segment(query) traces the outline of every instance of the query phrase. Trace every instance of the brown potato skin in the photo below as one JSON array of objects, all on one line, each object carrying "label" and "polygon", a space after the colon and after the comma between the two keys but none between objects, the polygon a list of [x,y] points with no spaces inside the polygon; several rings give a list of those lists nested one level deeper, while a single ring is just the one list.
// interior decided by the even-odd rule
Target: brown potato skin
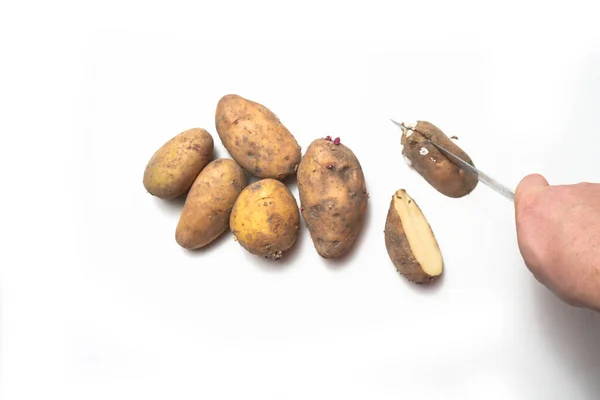
[{"label": "brown potato skin", "polygon": [[197,177],[189,191],[177,225],[175,235],[177,243],[184,248],[192,250],[207,246],[229,228],[229,219],[234,203],[241,192],[248,183],[248,179],[246,173],[234,160],[221,158],[210,162]]},{"label": "brown potato skin", "polygon": [[234,94],[229,94],[220,99],[216,108],[215,121],[218,134],[224,146],[233,158],[246,170],[251,174],[261,179],[268,178],[282,180],[291,175],[295,174],[301,158],[301,148],[292,134],[280,121],[275,114],[263,105]]},{"label": "brown potato skin", "polygon": [[309,145],[298,169],[297,178],[302,214],[310,233],[315,248],[320,256],[327,259],[341,257],[351,249],[363,225],[368,203],[368,197],[365,179],[361,164],[351,149],[342,144],[336,145],[332,142],[324,139],[316,139]]},{"label": "brown potato skin", "polygon": [[[452,162],[435,147],[425,140],[423,134],[433,141],[470,164],[474,165],[470,157],[438,128],[429,122],[425,121],[418,121],[413,134],[407,137],[406,132],[402,134],[401,143],[403,147],[402,154],[410,160],[414,169],[432,186],[441,193],[451,198],[460,198],[472,192],[478,184],[477,176],[466,172]],[[423,147],[427,149],[428,155],[421,155],[419,150]]]},{"label": "brown potato skin", "polygon": [[271,178],[267,178],[253,183],[246,187],[238,197],[234,205],[230,219],[230,228],[239,244],[252,254],[275,260],[281,259],[283,253],[291,248],[298,238],[300,217],[297,202],[290,190],[280,181]]},{"label": "brown potato skin", "polygon": [[209,132],[200,128],[192,128],[177,135],[164,144],[153,154],[144,171],[143,184],[146,190],[152,195],[162,199],[172,199],[180,196],[188,191],[200,172],[211,160],[213,156],[214,141]]},{"label": "brown potato skin", "polygon": [[[402,188],[394,194],[390,203],[385,225],[385,243],[388,254],[395,267],[400,274],[410,281],[419,284],[431,282],[442,276],[429,276],[421,267],[414,256],[402,225],[401,219],[394,207],[394,197],[403,194]],[[412,201],[418,205],[413,197]]]}]

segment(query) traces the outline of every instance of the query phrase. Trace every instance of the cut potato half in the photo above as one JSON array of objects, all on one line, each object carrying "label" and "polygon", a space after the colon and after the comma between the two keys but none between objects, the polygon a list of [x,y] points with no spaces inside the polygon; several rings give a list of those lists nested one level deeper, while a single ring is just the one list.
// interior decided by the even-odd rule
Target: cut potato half
[{"label": "cut potato half", "polygon": [[427,220],[419,206],[404,189],[399,189],[393,196],[390,204],[385,227],[385,243],[389,255],[398,272],[412,282],[421,284],[433,281],[443,273],[443,258],[435,236]]}]

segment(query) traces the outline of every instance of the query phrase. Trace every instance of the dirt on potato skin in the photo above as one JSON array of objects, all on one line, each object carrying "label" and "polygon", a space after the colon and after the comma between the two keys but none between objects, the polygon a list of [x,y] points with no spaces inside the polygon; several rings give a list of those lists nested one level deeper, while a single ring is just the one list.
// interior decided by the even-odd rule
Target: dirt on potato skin
[{"label": "dirt on potato skin", "polygon": [[365,178],[360,162],[350,148],[341,143],[323,139],[316,139],[309,145],[298,169],[298,188],[301,206],[301,212],[309,230],[315,248],[320,256],[324,258],[338,258],[347,253],[353,246],[359,233],[363,226],[368,202],[368,196]]},{"label": "dirt on potato skin", "polygon": [[[402,189],[394,194],[390,203],[385,225],[384,234],[386,249],[391,260],[399,274],[407,279],[411,282],[418,284],[428,283],[436,280],[439,276],[434,277],[427,274],[423,269],[414,256],[409,243],[400,217],[395,207],[396,197],[404,195]],[[411,201],[416,203],[415,199],[411,199]]]},{"label": "dirt on potato skin", "polygon": [[261,179],[269,178],[283,180],[296,173],[301,157],[301,148],[292,133],[285,127],[274,113],[262,104],[250,100],[234,94],[230,94],[222,97],[218,102],[215,114],[215,121],[217,132],[223,144],[232,157],[249,173]]},{"label": "dirt on potato skin", "polygon": [[230,228],[237,242],[250,253],[266,258],[277,260],[282,258],[283,254],[295,244],[299,234],[300,212],[295,198],[287,186],[276,179],[267,178],[251,184],[244,189],[234,204],[230,219]]},{"label": "dirt on potato skin", "polygon": [[425,139],[428,139],[438,144],[470,164],[474,165],[472,159],[437,127],[428,121],[419,121],[414,128],[404,130],[401,138],[402,154],[409,160],[412,167],[433,187],[441,193],[449,197],[458,198],[465,196],[472,192],[478,184],[478,177],[465,171],[450,160],[434,146]]}]

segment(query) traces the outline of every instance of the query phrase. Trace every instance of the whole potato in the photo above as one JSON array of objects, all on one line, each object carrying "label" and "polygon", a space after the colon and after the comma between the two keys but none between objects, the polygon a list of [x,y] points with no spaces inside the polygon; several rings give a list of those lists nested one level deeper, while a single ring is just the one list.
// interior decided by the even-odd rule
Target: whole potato
[{"label": "whole potato", "polygon": [[281,259],[283,253],[292,247],[298,237],[300,216],[296,200],[291,192],[282,182],[271,178],[267,178],[248,185],[239,195],[234,205],[230,219],[230,228],[239,244],[252,254],[275,260]]},{"label": "whole potato", "polygon": [[177,135],[161,146],[153,155],[146,166],[143,179],[144,186],[149,193],[162,199],[173,199],[187,192],[202,169],[209,163],[213,156],[214,142],[212,137],[206,130],[199,128],[192,128]]},{"label": "whole potato", "polygon": [[401,143],[403,147],[402,152],[408,164],[412,166],[428,183],[441,193],[449,197],[456,198],[462,197],[474,190],[478,183],[478,178],[474,175],[466,172],[451,161],[434,146],[424,138],[427,138],[443,147],[470,164],[474,165],[470,157],[438,128],[429,122],[425,121],[419,121],[411,123],[404,123],[407,129],[403,129]]},{"label": "whole potato", "polygon": [[295,174],[301,157],[301,149],[293,135],[279,120],[276,115],[263,105],[234,94],[230,94],[221,98],[217,105],[215,118],[217,131],[223,144],[234,160],[250,173],[259,178],[270,178],[282,180],[288,176]]},{"label": "whole potato", "polygon": [[353,152],[337,140],[317,139],[311,143],[302,159],[297,174],[298,186],[302,215],[310,232],[312,240],[318,254],[324,258],[337,258],[347,253],[353,245],[363,225],[368,202],[368,197],[365,179],[361,165]]},{"label": "whole potato", "polygon": [[410,281],[419,284],[430,282],[436,279],[443,273],[443,261],[441,252],[434,234],[426,218],[417,203],[404,189],[400,189],[392,196],[385,225],[385,244],[389,256],[399,273]]},{"label": "whole potato", "polygon": [[248,179],[246,173],[234,160],[221,158],[210,162],[200,173],[189,190],[176,230],[176,240],[179,245],[187,249],[196,249],[208,245],[229,228],[229,219],[234,203],[241,192],[248,183]]}]

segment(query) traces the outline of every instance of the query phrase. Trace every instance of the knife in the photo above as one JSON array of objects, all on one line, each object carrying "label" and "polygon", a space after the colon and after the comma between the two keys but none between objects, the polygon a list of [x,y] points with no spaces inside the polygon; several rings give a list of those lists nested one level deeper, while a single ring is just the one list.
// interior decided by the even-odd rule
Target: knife
[{"label": "knife", "polygon": [[455,164],[465,171],[477,176],[479,181],[483,183],[497,192],[508,198],[509,200],[514,201],[514,192],[494,179],[485,174],[478,169],[438,144],[432,141],[421,132],[413,128],[409,128],[402,124],[390,119],[391,122],[405,130],[409,129],[416,132],[421,133],[426,140],[435,147]]}]

